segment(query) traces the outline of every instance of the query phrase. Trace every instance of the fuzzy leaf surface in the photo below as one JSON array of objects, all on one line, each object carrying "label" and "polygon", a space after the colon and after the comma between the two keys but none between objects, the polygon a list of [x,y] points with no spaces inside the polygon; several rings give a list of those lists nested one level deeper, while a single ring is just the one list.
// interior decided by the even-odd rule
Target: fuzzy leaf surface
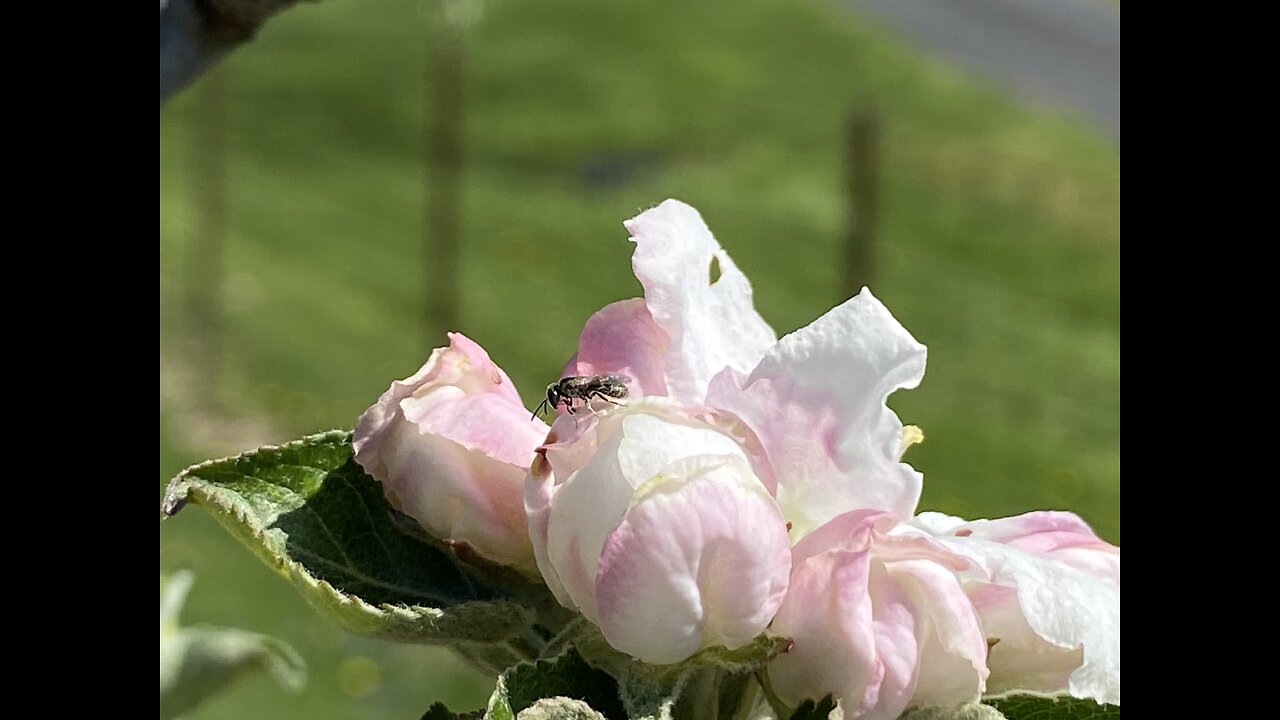
[{"label": "fuzzy leaf surface", "polygon": [[528,630],[536,619],[533,611],[478,581],[443,547],[405,530],[405,521],[385,500],[381,487],[354,460],[349,431],[331,431],[292,442],[194,466],[179,474],[167,487],[162,512],[169,517],[188,504],[200,505],[267,564],[289,579],[312,606],[353,633],[384,640],[467,645],[503,642]]}]

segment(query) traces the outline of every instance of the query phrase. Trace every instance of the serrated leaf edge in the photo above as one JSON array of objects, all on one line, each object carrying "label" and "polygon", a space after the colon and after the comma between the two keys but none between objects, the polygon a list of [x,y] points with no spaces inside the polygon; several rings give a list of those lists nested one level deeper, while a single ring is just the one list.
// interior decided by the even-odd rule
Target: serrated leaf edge
[{"label": "serrated leaf edge", "polygon": [[[422,619],[437,620],[446,616],[443,609],[417,605],[372,604],[353,594],[342,591],[328,582],[314,576],[297,560],[271,552],[264,541],[265,531],[252,528],[245,511],[219,503],[204,488],[213,486],[203,480],[188,478],[199,470],[223,463],[233,462],[258,453],[285,450],[333,442],[346,442],[352,433],[345,430],[329,430],[277,445],[267,445],[230,456],[204,461],[186,468],[169,482],[162,505],[162,513],[167,517],[173,516],[194,498],[198,504],[205,506],[224,529],[243,543],[266,564],[294,583],[319,592],[338,607],[353,606],[372,622],[382,621],[379,612],[412,622]],[[520,604],[503,600],[467,601],[450,606],[450,609],[464,609],[469,606],[497,606],[520,622],[511,622],[512,632],[495,633],[491,642],[502,642],[535,623],[532,611]],[[483,637],[430,635],[429,642],[485,642]],[[346,629],[364,635],[369,634],[344,615],[334,613],[334,619]],[[317,599],[304,591],[303,596],[313,607],[317,607]],[[233,521],[229,526],[224,517]]]}]

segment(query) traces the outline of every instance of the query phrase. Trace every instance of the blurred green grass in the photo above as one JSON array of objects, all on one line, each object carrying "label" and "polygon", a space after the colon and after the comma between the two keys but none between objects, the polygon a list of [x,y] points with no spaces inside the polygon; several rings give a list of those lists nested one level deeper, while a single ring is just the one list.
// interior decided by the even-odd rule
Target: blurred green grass
[{"label": "blurred green grass", "polygon": [[[817,0],[713,2],[488,1],[468,37],[461,326],[510,373],[531,406],[571,352],[584,319],[608,301],[638,295],[622,220],[669,196],[694,204],[755,286],[757,306],[781,334],[802,326],[838,302],[840,243],[845,229],[843,141],[849,110],[876,107],[884,129],[880,268],[872,289],[931,351],[924,385],[891,401],[905,421],[923,426],[928,440],[907,456],[927,477],[923,507],[988,518],[1043,507],[1075,509],[1109,539],[1119,542],[1119,149],[1067,118],[1023,108],[957,71],[925,58],[857,17]],[[329,427],[346,427],[393,379],[411,374],[443,337],[426,337],[423,302],[425,60],[433,5],[401,1],[372,4],[328,0],[286,12],[225,63],[228,164],[224,369],[215,386],[224,407],[270,418],[274,442]],[[301,698],[282,697],[267,681],[249,681],[195,716],[412,718],[436,698],[465,709],[484,702],[486,680],[428,648],[378,646],[327,627],[281,582],[197,511],[161,525],[161,566],[189,565],[198,574],[186,620],[245,626],[291,640],[313,666],[312,684]],[[184,258],[196,222],[201,179],[193,166],[197,85],[161,111],[161,374],[178,378],[191,323],[184,310]],[[221,448],[186,431],[191,408],[161,395],[161,478]]]}]

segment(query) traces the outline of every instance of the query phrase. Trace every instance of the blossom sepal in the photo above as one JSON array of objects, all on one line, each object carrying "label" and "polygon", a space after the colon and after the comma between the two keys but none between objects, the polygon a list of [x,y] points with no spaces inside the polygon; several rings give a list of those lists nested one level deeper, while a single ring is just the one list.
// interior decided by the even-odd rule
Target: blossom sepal
[{"label": "blossom sepal", "polygon": [[[697,718],[706,716],[707,708],[699,702],[699,693],[709,688],[725,687],[726,682],[738,683],[745,691],[750,678],[772,659],[787,651],[791,643],[785,638],[760,635],[739,648],[709,647],[678,663],[659,665],[642,662],[613,648],[597,628],[585,619],[579,619],[567,625],[550,643],[544,651],[544,657],[580,656],[589,666],[616,679],[616,692],[626,714],[607,714],[607,717],[624,717],[636,720],[679,717]],[[730,700],[754,703],[758,694],[739,692],[722,696],[726,703]],[[722,712],[721,717],[740,717]],[[598,710],[604,710],[593,701],[592,706]],[[573,692],[573,697],[585,697]]]}]

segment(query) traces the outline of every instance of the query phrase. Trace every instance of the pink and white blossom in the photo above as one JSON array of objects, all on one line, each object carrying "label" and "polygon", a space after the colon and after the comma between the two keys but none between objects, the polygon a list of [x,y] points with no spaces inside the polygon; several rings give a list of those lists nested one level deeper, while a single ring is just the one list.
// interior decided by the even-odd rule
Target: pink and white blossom
[{"label": "pink and white blossom", "polygon": [[998,695],[1023,691],[1050,694],[1065,693],[1110,704],[1120,705],[1120,549],[1100,539],[1078,516],[1067,512],[1033,512],[1014,517],[971,521],[935,513],[923,513],[910,524],[932,535],[936,541],[973,562],[972,569],[965,573],[965,587],[993,644],[987,660],[991,672],[987,694]]},{"label": "pink and white blossom", "polygon": [[[780,340],[754,309],[751,286],[691,207],[671,199],[625,223],[636,245],[632,265],[645,296],[613,303],[590,318],[563,375],[628,374],[636,404],[653,404],[655,395],[717,419],[720,427],[733,427],[746,463],[776,500],[795,547],[789,593],[770,632],[796,637],[796,650],[775,662],[778,692],[795,700],[837,692],[851,717],[892,717],[908,706],[960,702],[1011,691],[1061,692],[1119,703],[1119,554],[1070,514],[1050,513],[972,523],[927,513],[903,526],[894,519],[914,517],[923,477],[900,459],[907,446],[921,438],[918,429],[904,426],[885,402],[893,391],[917,387],[925,371],[926,351],[867,290]],[[571,558],[582,546],[573,523],[613,525],[622,511],[583,523],[564,513],[556,523],[550,499],[566,475],[595,463],[593,442],[548,442],[544,470],[527,498],[540,566],[558,598],[605,626],[593,588],[601,529],[591,529],[578,562],[556,562],[545,553]],[[634,445],[645,447],[643,423],[635,425]],[[661,628],[661,617],[636,614]],[[557,543],[537,539],[567,532]],[[987,638],[995,642],[988,669]]]},{"label": "pink and white blossom", "polygon": [[611,646],[652,664],[676,663],[709,646],[741,647],[763,632],[783,599],[790,567],[790,547],[785,521],[759,469],[759,447],[741,422],[712,410],[653,396],[597,414],[585,410],[557,418],[526,482],[526,511],[539,569],[558,600],[598,625]]},{"label": "pink and white blossom", "polygon": [[840,513],[862,508],[886,510],[907,518],[914,514],[923,481],[919,473],[900,461],[904,443],[904,427],[885,401],[894,390],[916,387],[924,372],[926,351],[867,290],[825,314],[813,323],[779,340],[754,308],[750,283],[712,236],[696,210],[676,200],[668,200],[625,223],[635,245],[632,267],[645,290],[645,297],[616,302],[599,311],[587,323],[564,375],[618,373],[632,376],[632,395],[657,395],[729,411],[749,426],[764,448],[776,482],[776,498],[793,527],[793,542]]},{"label": "pink and white blossom", "polygon": [[476,343],[459,333],[450,333],[450,347],[435,349],[425,364],[412,376],[395,382],[359,419],[353,440],[357,460],[371,476],[380,482],[391,505],[417,520],[431,536],[463,545],[490,561],[513,567],[533,576],[537,574],[523,506],[523,482],[539,446],[549,431],[545,422],[531,418],[511,380]]},{"label": "pink and white blossom", "polygon": [[632,264],[645,296],[611,303],[589,318],[563,376],[627,375],[629,397],[618,405],[592,401],[546,425],[531,419],[509,379],[475,343],[456,333],[414,376],[395,383],[361,418],[355,437],[356,458],[384,487],[389,501],[436,537],[463,543],[489,560],[541,575],[558,601],[596,624],[612,646],[648,663],[674,664],[709,646],[742,647],[763,632],[793,640],[793,647],[768,665],[772,688],[785,703],[836,694],[847,717],[891,720],[910,707],[953,705],[1013,692],[1062,693],[1119,704],[1119,552],[1069,512],[970,522],[934,513],[915,515],[923,477],[900,457],[921,435],[886,406],[891,393],[921,383],[927,351],[867,289],[781,340],[755,310],[750,284],[691,207],[670,199],[625,223],[635,245]]},{"label": "pink and white blossom", "polygon": [[977,700],[985,688],[987,643],[978,615],[958,576],[971,562],[924,535],[893,535],[896,519],[888,513],[860,509],[833,518],[800,541],[794,548],[790,588],[769,633],[793,639],[793,648],[770,663],[769,678],[780,699],[794,705],[805,699],[837,695],[847,719],[892,720],[912,706],[949,706]]}]

